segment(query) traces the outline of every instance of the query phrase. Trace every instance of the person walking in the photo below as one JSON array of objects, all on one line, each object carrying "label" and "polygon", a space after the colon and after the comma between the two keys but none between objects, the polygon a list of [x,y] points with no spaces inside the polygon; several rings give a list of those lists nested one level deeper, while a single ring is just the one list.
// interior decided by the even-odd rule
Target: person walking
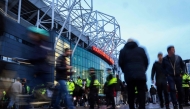
[{"label": "person walking", "polygon": [[135,109],[134,105],[135,93],[134,95],[135,89],[135,85],[137,88],[138,94],[139,108],[141,109],[145,109],[145,94],[146,76],[146,71],[148,67],[148,58],[146,54],[144,49],[143,48],[138,46],[136,42],[131,39],[129,39],[125,45],[123,49],[121,49],[119,56],[119,66],[121,67],[123,74],[124,72],[124,77],[127,84],[128,90],[128,96],[129,108],[131,109]]},{"label": "person walking", "polygon": [[[160,107],[163,108],[164,106],[164,102],[165,99],[165,103],[166,109],[169,109],[169,97],[167,89],[167,79],[164,73],[162,66],[163,55],[162,53],[158,53],[158,61],[156,61],[153,65],[151,75],[151,79],[153,84],[156,82],[156,84],[158,95],[160,102]],[[163,93],[164,91],[164,99],[163,101],[163,95],[162,95]],[[156,79],[156,80],[155,82],[154,80],[154,76]]]},{"label": "person walking", "polygon": [[150,92],[153,102],[153,104],[156,104],[156,92],[157,92],[154,86],[152,85],[151,84]]},{"label": "person walking", "polygon": [[[107,94],[106,94],[109,100],[112,104],[112,107],[109,109],[115,109],[115,102],[114,97],[116,90],[117,79],[112,73],[112,69],[111,68],[107,68],[107,71],[108,75],[106,79],[107,81],[107,85],[108,89]],[[107,107],[109,104],[108,103],[110,102],[107,102]],[[109,108],[108,106],[107,108]]]},{"label": "person walking", "polygon": [[[182,72],[184,72],[184,70],[185,66],[182,59],[179,55],[175,55],[175,50],[174,46],[169,46],[167,49],[168,55],[163,58],[162,65],[164,72],[167,76],[167,80],[169,84],[170,89],[170,93],[172,101],[174,108],[175,109],[183,109],[182,102],[183,104],[183,99],[182,82]],[[178,101],[177,103],[176,93],[176,89],[177,87],[178,95]],[[179,107],[178,105],[179,102]]]},{"label": "person walking", "polygon": [[18,76],[16,80],[12,85],[11,88],[11,99],[9,103],[7,108],[10,109],[11,109],[14,104],[15,104],[15,109],[18,109],[19,107],[18,103],[19,101],[18,95],[21,94],[22,94],[22,84],[20,83],[20,79]]},{"label": "person walking", "polygon": [[72,101],[72,97],[69,94],[67,87],[67,76],[71,76],[72,74],[73,73],[69,71],[72,69],[72,66],[68,65],[66,61],[66,57],[68,57],[72,54],[72,50],[68,48],[66,48],[65,51],[65,53],[57,58],[56,63],[56,79],[59,84],[59,93],[56,99],[56,101],[54,105],[54,109],[58,109],[60,108],[59,104],[60,106],[60,100],[63,99],[65,101],[66,105],[69,109],[74,109],[74,105]]},{"label": "person walking", "polygon": [[34,77],[32,81],[34,83],[30,86],[32,90],[33,88],[34,89],[46,88],[43,86],[38,86],[41,84],[46,84],[47,82],[51,82],[51,80],[45,76],[51,74],[49,69],[50,65],[48,61],[48,53],[52,52],[52,50],[49,46],[48,40],[49,40],[50,35],[48,31],[46,31],[46,30],[31,26],[31,27],[26,28],[28,29],[28,37],[32,40],[34,45],[33,49],[33,53],[28,57],[28,59],[17,58],[13,58],[14,61],[19,61],[29,63],[33,65],[34,71]]},{"label": "person walking", "polygon": [[71,78],[68,78],[67,85],[68,90],[71,97],[73,97],[73,92],[75,88],[74,82],[73,82]]}]

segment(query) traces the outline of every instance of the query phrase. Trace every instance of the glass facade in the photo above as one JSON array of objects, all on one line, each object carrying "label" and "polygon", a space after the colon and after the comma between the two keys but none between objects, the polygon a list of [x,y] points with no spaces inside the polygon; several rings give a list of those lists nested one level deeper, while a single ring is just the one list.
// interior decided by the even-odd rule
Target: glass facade
[{"label": "glass facade", "polygon": [[[71,66],[73,66],[73,70],[75,73],[72,77],[74,81],[78,78],[76,77],[79,76],[82,78],[80,79],[84,79],[88,78],[88,68],[93,67],[97,70],[96,75],[98,80],[101,84],[100,90],[101,92],[101,89],[106,80],[106,77],[107,75],[105,71],[106,68],[110,67],[108,63],[103,60],[99,57],[88,51],[83,48],[79,47],[77,47],[74,53],[73,57],[71,57]],[[61,37],[57,44],[56,49],[56,55],[55,53],[56,58],[62,54],[65,48],[70,48],[70,45],[68,41],[62,37]],[[68,57],[67,62],[68,60],[68,64],[70,63],[70,59]],[[74,46],[73,43],[71,48],[74,48],[75,44]]]}]

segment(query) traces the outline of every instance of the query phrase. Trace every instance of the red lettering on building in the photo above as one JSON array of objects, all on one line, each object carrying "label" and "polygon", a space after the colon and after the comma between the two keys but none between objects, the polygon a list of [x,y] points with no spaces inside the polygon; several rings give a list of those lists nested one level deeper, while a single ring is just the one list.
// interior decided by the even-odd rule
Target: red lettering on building
[{"label": "red lettering on building", "polygon": [[99,55],[104,59],[110,64],[113,65],[114,64],[114,60],[111,58],[109,57],[111,56],[109,56],[104,52],[98,48],[94,46],[92,46],[92,51],[93,51]]}]

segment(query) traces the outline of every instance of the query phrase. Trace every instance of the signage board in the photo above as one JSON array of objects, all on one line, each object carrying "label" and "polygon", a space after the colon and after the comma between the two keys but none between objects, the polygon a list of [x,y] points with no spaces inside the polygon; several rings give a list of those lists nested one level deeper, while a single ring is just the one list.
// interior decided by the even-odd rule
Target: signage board
[{"label": "signage board", "polygon": [[114,64],[114,60],[108,55],[104,52],[98,48],[94,46],[92,46],[92,51],[99,55],[104,59],[110,64],[113,65]]}]

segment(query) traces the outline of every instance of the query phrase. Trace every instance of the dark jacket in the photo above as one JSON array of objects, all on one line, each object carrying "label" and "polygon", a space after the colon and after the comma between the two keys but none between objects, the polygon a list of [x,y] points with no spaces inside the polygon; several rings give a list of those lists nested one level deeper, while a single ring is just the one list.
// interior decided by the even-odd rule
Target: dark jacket
[{"label": "dark jacket", "polygon": [[154,76],[156,73],[156,85],[158,82],[158,84],[164,81],[166,81],[166,77],[164,73],[164,71],[162,67],[162,63],[158,62],[155,62],[153,65],[152,69],[151,78],[153,80],[154,80]]},{"label": "dark jacket", "polygon": [[67,76],[71,74],[70,73],[68,70],[70,70],[66,68],[67,65],[66,60],[66,56],[62,55],[58,57],[56,61],[56,80],[67,80]]},{"label": "dark jacket", "polygon": [[146,80],[146,76],[145,74],[148,67],[148,59],[144,49],[140,47],[139,48],[136,42],[129,42],[125,44],[124,48],[120,51],[119,60],[119,66],[121,67],[122,71],[124,74],[125,80],[126,82],[132,80],[137,79],[142,80]]},{"label": "dark jacket", "polygon": [[[175,76],[173,75],[177,76],[181,76],[179,75],[183,72],[181,71],[184,71],[185,65],[183,62],[181,57],[177,55],[175,55],[175,57],[174,63],[173,62],[172,62],[170,57],[168,55],[163,58],[162,66],[164,70],[165,75],[168,76]],[[174,70],[172,66],[173,66],[173,65],[175,63],[175,73],[174,75]]]},{"label": "dark jacket", "polygon": [[157,91],[155,91],[157,90],[153,87],[150,88],[150,93],[151,95],[155,95]]},{"label": "dark jacket", "polygon": [[117,79],[117,84],[115,86],[115,90],[117,91],[121,91],[123,89],[123,85],[120,79],[118,77]]}]

